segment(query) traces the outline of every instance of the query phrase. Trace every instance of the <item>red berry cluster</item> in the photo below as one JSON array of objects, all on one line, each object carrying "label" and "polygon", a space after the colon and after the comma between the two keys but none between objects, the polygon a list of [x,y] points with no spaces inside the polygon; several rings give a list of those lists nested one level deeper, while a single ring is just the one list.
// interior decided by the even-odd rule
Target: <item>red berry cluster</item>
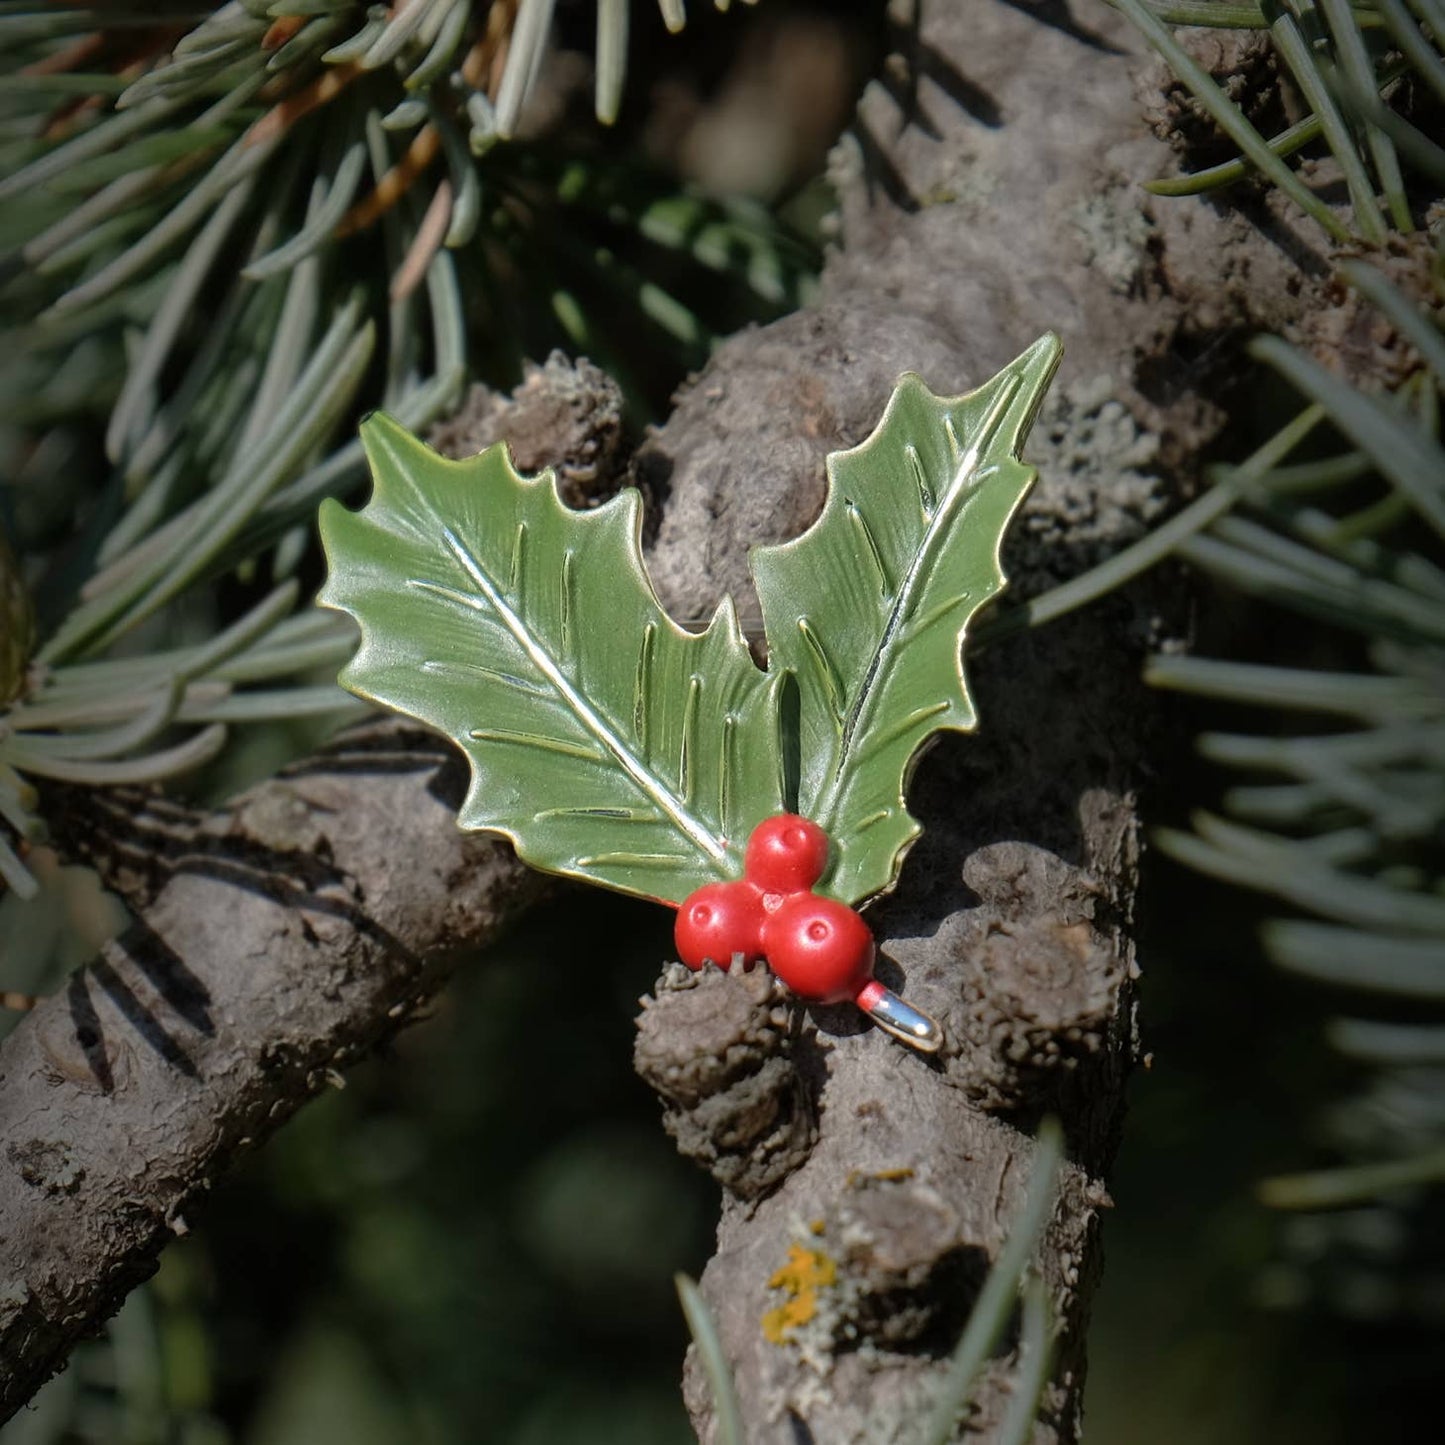
[{"label": "red berry cluster", "polygon": [[870,931],[857,912],[841,902],[811,892],[826,867],[829,838],[814,822],[791,813],[766,818],[752,833],[745,852],[744,879],[707,885],[688,896],[677,913],[675,938],[680,958],[694,971],[710,960],[726,968],[740,954],[745,967],[765,957],[773,972],[802,998],[829,1004],[854,999],[871,977],[875,949]]}]

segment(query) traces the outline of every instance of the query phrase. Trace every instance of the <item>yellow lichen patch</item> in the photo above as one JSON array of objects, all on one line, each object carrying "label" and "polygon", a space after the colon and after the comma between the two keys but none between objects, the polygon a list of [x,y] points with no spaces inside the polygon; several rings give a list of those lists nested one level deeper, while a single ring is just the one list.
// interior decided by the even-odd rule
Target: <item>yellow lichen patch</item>
[{"label": "yellow lichen patch", "polygon": [[806,1290],[829,1286],[836,1282],[836,1264],[832,1258],[820,1250],[810,1250],[795,1242],[789,1248],[788,1263],[776,1270],[769,1280],[769,1288],[783,1289],[796,1296]]},{"label": "yellow lichen patch", "polygon": [[910,1167],[903,1166],[879,1171],[867,1172],[856,1170],[850,1172],[845,1182],[848,1189],[859,1189],[871,1181],[892,1182],[902,1182],[915,1177],[915,1171]]},{"label": "yellow lichen patch", "polygon": [[817,1307],[816,1292],[808,1290],[764,1314],[761,1323],[764,1336],[771,1344],[783,1345],[793,1330],[807,1323],[814,1317]]},{"label": "yellow lichen patch", "polygon": [[838,1276],[836,1262],[826,1253],[795,1243],[789,1247],[789,1260],[769,1278],[769,1288],[784,1290],[790,1296],[784,1303],[765,1313],[761,1322],[763,1334],[771,1343],[782,1345],[795,1329],[808,1323],[817,1312],[817,1291],[834,1285]]}]

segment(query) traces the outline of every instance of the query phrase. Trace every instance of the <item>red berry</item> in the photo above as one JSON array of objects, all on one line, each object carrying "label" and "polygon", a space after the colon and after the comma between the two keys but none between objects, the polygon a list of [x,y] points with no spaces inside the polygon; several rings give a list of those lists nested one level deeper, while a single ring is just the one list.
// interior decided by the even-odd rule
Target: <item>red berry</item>
[{"label": "red berry", "polygon": [[805,892],[788,897],[765,920],[762,931],[763,950],[774,973],[802,998],[825,1004],[854,999],[870,979],[876,948],[869,928],[857,912],[839,901]]},{"label": "red berry", "polygon": [[706,885],[690,895],[679,908],[675,923],[675,941],[679,956],[690,969],[699,970],[708,959],[726,969],[739,952],[749,964],[762,957],[761,932],[764,915],[761,894],[752,883],[740,880]]},{"label": "red berry", "polygon": [[788,895],[808,890],[821,878],[827,863],[829,847],[828,836],[817,824],[802,816],[784,813],[767,818],[754,829],[745,851],[745,877],[765,893]]}]

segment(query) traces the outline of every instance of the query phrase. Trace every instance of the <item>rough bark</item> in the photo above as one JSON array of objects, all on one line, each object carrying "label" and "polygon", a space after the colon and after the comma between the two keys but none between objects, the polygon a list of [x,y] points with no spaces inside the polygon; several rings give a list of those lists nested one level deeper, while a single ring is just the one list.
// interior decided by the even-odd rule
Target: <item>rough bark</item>
[{"label": "rough bark", "polygon": [[[755,980],[665,978],[643,1021],[638,1064],[667,1100],[669,1127],[730,1189],[704,1285],[738,1375],[751,1441],[891,1441],[915,1431],[947,1346],[1020,1204],[1037,1119],[1048,1109],[1065,1119],[1071,1161],[1039,1261],[1063,1331],[1041,1441],[1076,1437],[1088,1297],[1099,1268],[1097,1224],[1132,1044],[1131,907],[1138,849],[1134,800],[1151,723],[1136,664],[1155,622],[1147,603],[1116,599],[1066,624],[997,642],[972,667],[983,730],[939,746],[915,778],[915,810],[928,826],[896,893],[873,910],[887,980],[944,1021],[950,1045],[931,1063],[836,1012],[804,1015]],[[898,372],[917,369],[937,392],[982,381],[1046,328],[1061,331],[1069,355],[1029,452],[1044,474],[1005,558],[1018,596],[1073,573],[1137,535],[1180,486],[1223,415],[1205,396],[1242,327],[1288,322],[1321,258],[1267,209],[1253,220],[1194,201],[1141,211],[1137,182],[1160,158],[1135,117],[1126,26],[1097,6],[1078,24],[1060,4],[1032,9],[979,0],[928,8],[862,106],[857,134],[836,156],[846,250],[831,262],[818,306],[724,346],[638,460],[638,478],[662,506],[653,562],[662,595],[679,616],[705,616],[726,587],[750,610],[745,545],[793,534],[817,512],[824,454],[871,431]],[[214,815],[190,823],[145,810],[117,824],[111,862],[159,885],[137,925],[0,1047],[0,1403],[11,1412],[154,1266],[158,1251],[222,1168],[418,1005],[458,953],[485,941],[536,886],[504,849],[454,830],[460,766],[419,730],[375,723]],[[758,1320],[780,1298],[767,1284],[801,1231],[834,1254],[844,1286],[790,1344],[769,1344]],[[991,1363],[968,1428],[987,1439],[1007,1402],[1008,1354]],[[599,433],[570,450],[577,484],[615,451]],[[715,1438],[705,1386],[691,1361],[685,1390],[702,1439]]]},{"label": "rough bark", "polygon": [[[467,771],[459,754],[422,728],[394,721],[372,721],[212,815],[196,815],[151,793],[56,789],[47,800],[57,842],[69,855],[89,860],[138,913],[134,925],[14,1031],[0,1051],[0,1418],[9,1417],[61,1363],[75,1341],[98,1327],[154,1268],[160,1251],[234,1157],[263,1140],[342,1069],[412,1017],[460,958],[485,944],[543,889],[505,844],[455,828]],[[553,359],[529,373],[512,397],[473,397],[468,423],[441,430],[435,442],[459,455],[505,437],[530,468],[556,463],[572,501],[581,504],[618,483],[619,396],[614,385],[594,368]]]},{"label": "rough bark", "polygon": [[506,848],[456,830],[452,815],[463,794],[463,770],[435,737],[388,721],[350,731],[328,751],[247,793],[232,806],[188,829],[173,816],[134,815],[124,829],[131,848],[164,856],[169,880],[133,926],[11,1034],[0,1053],[0,1401],[8,1417],[63,1360],[74,1340],[94,1330],[154,1268],[160,1250],[235,1157],[270,1134],[286,1117],[421,1006],[459,956],[493,936],[537,886]]},{"label": "rough bark", "polygon": [[[1037,1260],[1057,1321],[1056,1361],[1036,1442],[1078,1437],[1088,1302],[1100,1270],[1099,1221],[1132,1053],[1135,963],[1130,927],[1140,845],[1134,793],[1146,772],[1153,713],[1139,681],[1139,660],[1158,635],[1157,610],[1137,592],[1047,629],[997,641],[970,668],[981,731],[940,743],[913,780],[914,810],[927,826],[895,893],[871,910],[887,981],[944,1022],[949,1043],[935,1060],[912,1054],[844,1010],[801,1010],[757,979],[667,972],[639,1022],[637,1067],[662,1096],[668,1130],[727,1189],[716,1252],[701,1281],[738,1383],[748,1442],[857,1444],[916,1439],[977,1286],[1021,1208],[1039,1117],[1051,1110],[1065,1122],[1070,1162]],[[638,460],[642,474],[667,493],[657,556],[660,585],[683,613],[704,616],[721,587],[746,596],[745,544],[794,534],[821,505],[824,455],[869,433],[899,372],[916,369],[936,392],[979,384],[1047,328],[1064,337],[1065,365],[1026,452],[1043,474],[1005,555],[1017,599],[1128,544],[1191,480],[1190,464],[1223,421],[1210,400],[1242,329],[1296,316],[1306,247],[1266,206],[1253,219],[1204,202],[1147,208],[1137,183],[1167,157],[1145,133],[1130,82],[1137,42],[1114,13],[977,1],[966,6],[927,6],[863,101],[857,135],[836,153],[844,239],[814,308],[724,347]],[[796,1244],[827,1255],[837,1276],[810,1299],[811,1317],[779,1342],[762,1322],[790,1293],[770,1284]],[[1014,1362],[1008,1350],[990,1364],[964,1428],[969,1438],[994,1439],[1008,1404]],[[716,1439],[710,1392],[693,1351],[684,1389],[701,1440]]]}]

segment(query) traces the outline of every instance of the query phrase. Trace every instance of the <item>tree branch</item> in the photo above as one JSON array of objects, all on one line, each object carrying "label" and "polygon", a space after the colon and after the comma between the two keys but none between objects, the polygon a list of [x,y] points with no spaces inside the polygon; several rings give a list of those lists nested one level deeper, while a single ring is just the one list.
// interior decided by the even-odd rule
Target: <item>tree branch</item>
[{"label": "tree branch", "polygon": [[[698,1022],[736,980],[665,988],[645,1016],[638,1062],[669,1100],[669,1126],[729,1184],[718,1253],[702,1281],[743,1387],[750,1441],[853,1440],[898,1438],[915,1427],[976,1280],[1018,1211],[1035,1119],[1048,1108],[1065,1118],[1073,1162],[1039,1263],[1064,1329],[1043,1438],[1073,1439],[1083,1370],[1083,1324],[1098,1263],[1097,1220],[1132,1043],[1131,907],[1138,845],[1133,800],[1151,723],[1134,664],[1153,622],[1149,607],[1116,599],[1073,622],[997,644],[973,668],[983,731],[935,751],[915,780],[916,809],[929,830],[874,922],[900,988],[944,1020],[952,1043],[935,1065],[838,1015],[797,1020],[776,999],[728,996],[733,1021]],[[1072,573],[1135,536],[1167,497],[1147,458],[1188,459],[1219,425],[1194,357],[1283,297],[1305,243],[1267,245],[1248,222],[1190,201],[1141,223],[1135,180],[1158,156],[1134,124],[1120,23],[1094,12],[1107,43],[1062,11],[981,1],[929,8],[923,28],[904,26],[904,60],[871,89],[837,164],[848,249],[831,262],[819,305],[725,345],[638,462],[640,481],[665,504],[652,559],[663,597],[679,616],[707,616],[724,586],[746,599],[745,545],[792,535],[820,503],[823,455],[871,431],[897,373],[916,368],[940,392],[980,382],[1048,327],[1062,331],[1070,355],[1030,451],[1044,475],[1006,561],[1018,596]],[[117,831],[120,848],[165,860],[166,880],[135,926],[0,1046],[0,1404],[10,1413],[154,1266],[158,1251],[225,1166],[417,1007],[457,958],[493,936],[538,887],[503,847],[455,830],[462,765],[426,733],[377,721],[199,823],[162,827],[155,809]],[[758,1326],[798,1224],[817,1220],[847,1287],[808,1335],[773,1345]],[[993,1361],[972,1424],[983,1435],[1000,1416],[1011,1364]],[[704,1440],[714,1430],[702,1380],[689,1365],[687,1399]],[[1179,277],[1223,274],[1234,280],[1188,294]],[[731,1027],[740,1046],[711,1074]],[[574,454],[585,476],[603,447]]]},{"label": "tree branch", "polygon": [[[1135,591],[1036,633],[1001,630],[970,667],[981,731],[941,741],[912,782],[912,809],[927,825],[896,892],[871,911],[885,980],[944,1022],[949,1044],[935,1059],[913,1055],[847,1010],[803,1010],[759,976],[665,974],[640,1021],[636,1066],[662,1097],[669,1132],[726,1187],[717,1251],[700,1281],[736,1377],[749,1445],[850,1445],[919,1438],[980,1281],[1020,1212],[1042,1114],[1062,1117],[1070,1162],[1037,1260],[1059,1336],[1036,1442],[1073,1441],[1078,1433],[1088,1304],[1100,1269],[1099,1218],[1135,1046],[1132,911],[1140,844],[1134,793],[1159,750],[1155,715],[1140,681],[1140,659],[1160,634],[1159,596]],[[1005,554],[1014,604],[1128,544],[1192,480],[1190,465],[1223,416],[1207,399],[1211,373],[1182,359],[1209,339],[1227,366],[1229,331],[1244,319],[1287,314],[1294,264],[1246,218],[1197,202],[1156,221],[1137,185],[1163,158],[1139,127],[1130,81],[1131,32],[1112,12],[1091,11],[1092,31],[1063,11],[978,0],[967,6],[927,6],[862,102],[856,136],[834,155],[847,245],[830,262],[819,301],[807,312],[728,342],[639,459],[639,470],[671,488],[659,538],[658,577],[683,612],[701,616],[723,587],[745,596],[744,542],[788,537],[812,520],[823,495],[822,455],[869,433],[899,372],[917,369],[936,392],[979,384],[1048,328],[1063,334],[1065,365],[1025,452],[1042,474]],[[970,1438],[997,1438],[1018,1360],[1008,1351],[988,1364],[965,1429]],[[701,1441],[717,1439],[709,1388],[692,1351],[684,1391]],[[799,1247],[833,1279],[801,1292],[786,1268]]]},{"label": "tree branch", "polygon": [[[336,744],[208,816],[195,816],[154,794],[57,789],[46,800],[57,840],[70,855],[87,857],[139,912],[134,925],[18,1027],[0,1048],[0,1416],[9,1417],[155,1266],[160,1250],[233,1157],[267,1138],[297,1107],[414,1014],[460,959],[490,941],[544,886],[501,842],[457,830],[455,816],[465,791],[466,763],[448,745],[414,724],[377,720],[346,732]],[[596,368],[553,360],[530,371],[511,399],[474,395],[470,428],[451,427],[436,439],[445,450],[474,451],[504,435],[530,468],[556,462],[575,501],[617,485],[618,391]]]},{"label": "tree branch", "polygon": [[154,820],[137,817],[130,841],[136,850],[165,850],[171,878],[134,925],[13,1032],[0,1049],[0,1352],[5,1364],[0,1400],[7,1417],[57,1368],[77,1338],[94,1330],[154,1268],[160,1250],[223,1170],[424,1003],[458,957],[494,936],[537,887],[503,845],[457,831],[453,815],[463,793],[463,769],[442,743],[419,729],[384,720],[350,731],[321,755],[250,791],[185,836],[147,837]]}]

